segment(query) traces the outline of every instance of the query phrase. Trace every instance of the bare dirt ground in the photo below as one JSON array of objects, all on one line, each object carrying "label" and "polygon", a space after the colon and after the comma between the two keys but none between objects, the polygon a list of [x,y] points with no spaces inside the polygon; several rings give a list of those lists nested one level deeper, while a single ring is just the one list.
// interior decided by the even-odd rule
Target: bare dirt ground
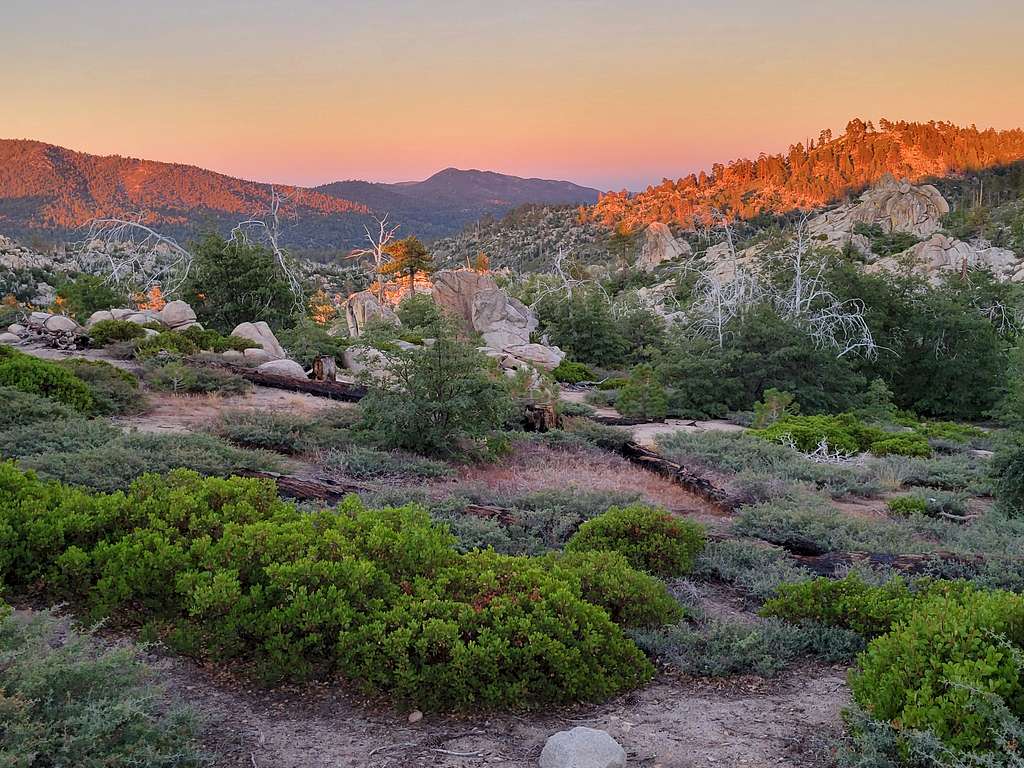
[{"label": "bare dirt ground", "polygon": [[451,768],[498,764],[512,768],[533,768],[548,735],[580,725],[607,730],[626,749],[631,765],[649,768],[691,768],[710,766],[828,766],[826,738],[839,730],[839,711],[849,703],[843,671],[833,667],[810,668],[772,681],[741,677],[719,682],[674,678],[666,674],[645,688],[598,706],[570,708],[547,713],[446,716],[428,714],[410,725],[407,710],[397,710],[357,696],[340,683],[267,691],[245,687],[225,676],[174,656],[157,659],[158,674],[171,690],[203,711],[207,717],[206,740],[218,754],[217,768],[313,768],[398,768],[402,766],[433,766]]}]

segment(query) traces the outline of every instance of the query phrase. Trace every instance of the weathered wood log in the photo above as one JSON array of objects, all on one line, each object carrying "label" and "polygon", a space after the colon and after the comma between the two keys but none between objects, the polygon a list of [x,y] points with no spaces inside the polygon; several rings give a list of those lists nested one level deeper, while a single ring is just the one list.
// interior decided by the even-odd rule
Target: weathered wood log
[{"label": "weathered wood log", "polygon": [[367,389],[361,385],[339,381],[318,381],[260,372],[248,367],[228,364],[216,366],[226,368],[254,384],[289,391],[305,393],[347,402],[357,402],[366,395]]},{"label": "weathered wood log", "polygon": [[289,475],[272,472],[249,470],[237,471],[237,476],[274,480],[280,496],[302,501],[321,501],[329,503],[336,503],[348,495],[371,490],[369,486],[338,480],[320,475]]},{"label": "weathered wood log", "polygon": [[630,461],[639,466],[669,479],[725,511],[733,512],[740,502],[725,490],[718,487],[708,479],[687,469],[681,465],[668,459],[633,441],[628,441],[619,447],[619,452]]}]

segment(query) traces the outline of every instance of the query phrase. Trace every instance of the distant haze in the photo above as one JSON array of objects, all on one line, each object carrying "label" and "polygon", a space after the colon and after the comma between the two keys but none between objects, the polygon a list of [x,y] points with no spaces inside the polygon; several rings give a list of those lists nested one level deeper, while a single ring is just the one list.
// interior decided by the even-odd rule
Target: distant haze
[{"label": "distant haze", "polygon": [[525,177],[564,179],[600,189],[640,188],[731,158],[784,150],[793,137],[813,137],[823,128],[841,129],[849,118],[941,119],[1001,128],[1024,125],[1024,48],[1020,44],[1024,5],[1018,0],[860,0],[854,4],[801,0],[562,0],[527,0],[502,5],[466,0],[379,0],[375,3],[311,0],[187,0],[145,4],[114,1],[3,0],[4,66],[0,72],[0,137],[37,139],[87,152],[191,163],[242,178],[314,186],[342,179],[401,181],[425,178],[441,167],[482,168]]}]

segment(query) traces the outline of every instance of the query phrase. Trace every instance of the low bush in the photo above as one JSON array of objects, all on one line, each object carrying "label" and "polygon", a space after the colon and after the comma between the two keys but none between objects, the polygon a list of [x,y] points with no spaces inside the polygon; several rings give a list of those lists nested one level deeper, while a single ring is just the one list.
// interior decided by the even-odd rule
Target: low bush
[{"label": "low bush", "polygon": [[[353,496],[331,511],[307,512],[279,499],[272,481],[202,478],[188,470],[140,478],[125,494],[93,495],[54,483],[47,484],[4,463],[0,468],[0,576],[15,587],[30,584],[53,596],[73,597],[94,615],[145,623],[175,648],[213,659],[244,658],[264,679],[300,678],[322,671],[341,671],[367,687],[428,708],[521,707],[606,698],[649,680],[654,668],[601,607],[584,598],[583,588],[631,621],[653,620],[670,610],[650,580],[633,576],[620,559],[598,558],[553,563],[543,558],[505,557],[492,552],[457,553],[451,533],[431,523],[425,510],[414,506],[368,510]],[[622,605],[623,593],[597,573],[613,562],[634,600],[653,599],[651,606]]]},{"label": "low bush", "polygon": [[190,365],[177,360],[165,360],[149,359],[144,364],[143,379],[151,389],[179,394],[221,394],[227,396],[245,394],[252,390],[252,385],[242,377],[229,371],[209,367]]},{"label": "low bush", "polygon": [[81,413],[89,414],[93,412],[97,405],[89,386],[65,367],[57,363],[39,359],[12,349],[6,346],[0,345],[0,387],[8,387],[33,395],[38,395],[67,406]]},{"label": "low bush", "polygon": [[260,346],[251,340],[233,336],[224,336],[213,330],[203,330],[194,326],[182,331],[163,331],[154,336],[148,336],[135,344],[135,356],[142,360],[162,353],[182,356],[193,355],[203,351],[221,353],[228,351],[239,351]]},{"label": "low bush", "polygon": [[60,286],[57,293],[58,301],[69,314],[76,318],[79,323],[84,323],[90,315],[97,311],[124,306],[128,303],[128,298],[122,290],[96,275],[80,274],[73,280],[69,280]]},{"label": "low bush", "polygon": [[799,450],[806,453],[814,452],[823,442],[832,451],[851,455],[863,452],[869,452],[878,456],[899,455],[926,457],[931,456],[931,449],[926,438],[917,432],[889,433],[879,428],[867,425],[851,414],[841,414],[837,416],[818,415],[808,416],[784,415],[765,429],[752,430],[751,434],[772,442],[785,443],[791,442]]},{"label": "low bush", "polygon": [[142,338],[146,336],[146,330],[139,324],[124,320],[101,320],[88,329],[89,341],[92,347],[105,347],[113,343],[131,341]]},{"label": "low bush", "polygon": [[923,497],[911,495],[907,495],[890,499],[887,503],[887,507],[892,514],[905,517],[915,514],[926,514],[928,510],[928,506],[927,502]]},{"label": "low bush", "polygon": [[854,633],[838,628],[813,625],[795,626],[776,620],[769,619],[751,624],[719,621],[711,621],[695,626],[682,623],[653,630],[634,632],[633,636],[640,647],[655,658],[688,674],[713,677],[741,674],[753,674],[765,677],[775,676],[801,657],[814,656],[831,663],[850,661],[863,647],[863,640]]},{"label": "low bush", "polygon": [[702,527],[691,521],[676,518],[666,511],[641,504],[625,507],[613,507],[603,514],[584,523],[565,545],[568,552],[609,551],[621,553],[635,568],[660,576],[678,576],[691,572],[695,558],[704,547],[705,537]]},{"label": "low bush", "polygon": [[312,446],[308,436],[312,426],[311,420],[303,416],[247,409],[228,409],[220,412],[212,431],[220,437],[242,447],[266,450],[287,454],[298,454],[310,450]]},{"label": "low bush", "polygon": [[293,327],[277,331],[276,336],[290,358],[298,362],[306,370],[312,368],[315,359],[320,356],[333,356],[340,366],[345,349],[351,344],[351,340],[343,336],[331,336],[326,327],[318,324],[311,319],[305,318]]},{"label": "low bush", "polygon": [[168,472],[176,468],[188,468],[203,475],[223,477],[245,470],[273,470],[278,468],[278,457],[265,452],[242,450],[210,436],[197,434],[161,434],[129,433],[93,447],[78,446],[71,450],[33,455],[22,460],[21,465],[47,478],[106,492],[126,489],[143,474]]},{"label": "low bush", "polygon": [[999,507],[1005,514],[1015,517],[1024,516],[1024,441],[1020,441],[997,452],[992,467],[992,473],[995,479],[995,493]]},{"label": "low bush", "polygon": [[40,421],[0,431],[0,457],[18,459],[33,455],[60,452],[70,452],[101,447],[121,437],[122,431],[103,419],[88,420],[78,417],[49,421]]},{"label": "low bush", "polygon": [[619,391],[615,404],[616,409],[623,415],[630,418],[658,421],[664,420],[668,411],[668,399],[663,385],[658,379],[653,366],[643,364],[633,369],[627,382]]},{"label": "low bush", "polygon": [[358,479],[400,478],[411,479],[431,479],[450,476],[454,473],[450,465],[441,461],[399,452],[386,452],[363,446],[353,446],[345,449],[328,452],[320,458],[320,463],[328,469]]},{"label": "low bush", "polygon": [[927,493],[920,492],[891,499],[887,505],[891,513],[904,517],[916,514],[921,514],[933,517],[940,517],[945,515],[962,516],[967,513],[966,497],[962,494],[939,491],[934,491]]},{"label": "low bush", "polygon": [[138,412],[144,409],[145,400],[139,389],[138,381],[132,374],[104,361],[93,361],[80,358],[70,358],[60,363],[77,378],[83,381],[88,385],[94,402],[93,413],[101,415],[119,415]]},{"label": "low bush", "polygon": [[170,699],[156,684],[156,674],[137,660],[133,648],[112,648],[74,630],[48,613],[26,616],[3,616],[0,609],[0,757],[0,765],[16,767],[43,766],[74,766],[78,768],[129,768],[142,765],[169,768],[199,768],[211,763],[200,747],[198,728],[194,714]]},{"label": "low bush", "polygon": [[7,430],[18,427],[23,427],[43,422],[52,422],[78,418],[82,415],[67,407],[45,397],[5,386],[0,386],[0,401],[4,406],[0,411],[0,430]]},{"label": "low bush", "polygon": [[555,572],[579,581],[584,599],[607,610],[613,621],[618,625],[629,628],[657,627],[677,622],[683,618],[683,608],[669,594],[663,582],[645,573],[635,570],[620,553],[599,551],[595,552],[572,552],[548,555],[550,566]]},{"label": "low bush", "polygon": [[740,589],[755,601],[760,602],[772,596],[782,585],[802,582],[810,579],[810,573],[795,564],[783,550],[757,543],[729,539],[722,541],[709,541],[697,559],[695,574],[703,579],[720,581]]},{"label": "low bush", "polygon": [[595,377],[594,374],[585,364],[564,359],[559,364],[552,372],[555,380],[562,383],[575,384],[586,381],[593,381]]},{"label": "low bush", "polygon": [[990,694],[1000,698],[1016,717],[1024,713],[1024,679],[1020,675],[1019,660],[1024,638],[1024,596],[1006,592],[970,592],[960,595],[941,596],[923,602],[890,632],[873,640],[850,677],[850,688],[857,703],[876,720],[898,722],[901,728],[930,731],[953,749],[985,750],[993,748],[991,723],[977,704],[977,694]]}]

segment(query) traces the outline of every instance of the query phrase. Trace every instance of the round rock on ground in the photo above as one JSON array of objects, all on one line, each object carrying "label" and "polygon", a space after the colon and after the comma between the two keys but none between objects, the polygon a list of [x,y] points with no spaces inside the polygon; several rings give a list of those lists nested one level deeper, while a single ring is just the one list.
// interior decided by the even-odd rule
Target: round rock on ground
[{"label": "round rock on ground", "polygon": [[9,333],[0,333],[0,344],[11,345],[16,345],[21,343],[21,338],[15,334]]},{"label": "round rock on ground", "polygon": [[626,752],[606,731],[583,727],[576,727],[568,731],[562,731],[549,737],[541,753],[539,763],[539,768],[626,768]]},{"label": "round rock on ground", "polygon": [[307,375],[300,364],[290,359],[279,359],[266,362],[258,366],[257,372],[265,374],[269,374],[301,379],[306,379]]}]

